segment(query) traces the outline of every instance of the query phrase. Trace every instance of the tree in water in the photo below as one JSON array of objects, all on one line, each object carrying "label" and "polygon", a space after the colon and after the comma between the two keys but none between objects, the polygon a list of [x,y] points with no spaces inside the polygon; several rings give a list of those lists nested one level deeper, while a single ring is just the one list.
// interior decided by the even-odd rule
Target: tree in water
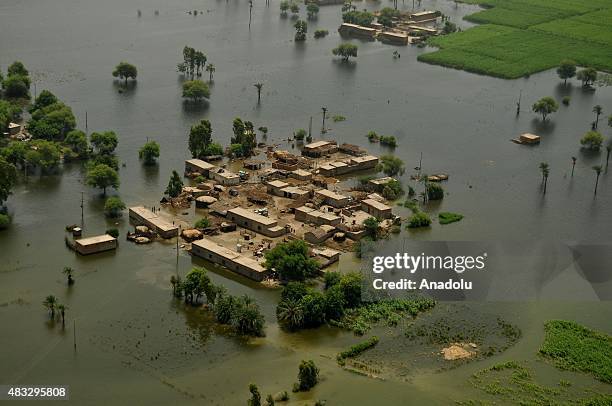
[{"label": "tree in water", "polygon": [[595,196],[597,193],[598,183],[602,170],[602,166],[600,165],[596,165],[591,168],[596,172],[596,181],[595,185],[594,194]]},{"label": "tree in water", "polygon": [[308,391],[316,385],[318,381],[319,370],[316,366],[313,360],[307,361],[303,360],[299,366],[298,379],[298,383],[294,386],[295,391]]},{"label": "tree in water", "polygon": [[182,193],[183,183],[179,175],[176,170],[172,170],[172,174],[165,192],[167,194],[172,198],[176,198]]},{"label": "tree in water", "polygon": [[74,270],[70,267],[64,267],[62,273],[66,275],[68,285],[72,285],[74,282],[73,273],[74,275]]},{"label": "tree in water", "polygon": [[115,68],[112,73],[113,77],[117,77],[125,81],[124,83],[126,87],[129,79],[136,80],[137,74],[137,68],[133,65],[126,62],[120,62]]},{"label": "tree in water", "polygon": [[48,309],[50,316],[52,320],[55,316],[55,311],[58,304],[58,302],[57,298],[53,295],[48,295],[43,302],[43,306]]},{"label": "tree in water", "polygon": [[560,64],[556,71],[559,77],[564,80],[564,85],[567,85],[567,80],[575,76],[577,68],[576,67],[576,62],[572,60],[563,60]]},{"label": "tree in water", "polygon": [[533,104],[532,108],[533,112],[537,113],[542,115],[542,122],[546,121],[547,116],[557,111],[559,107],[558,103],[551,97],[544,97]]},{"label": "tree in water", "polygon": [[248,401],[248,406],[261,406],[261,395],[256,384],[251,383],[249,386],[249,390],[251,394],[251,398]]},{"label": "tree in water", "polygon": [[263,83],[257,82],[259,83],[255,83],[254,86],[257,90],[258,100],[258,104],[260,103],[261,97],[261,91],[263,87]]}]

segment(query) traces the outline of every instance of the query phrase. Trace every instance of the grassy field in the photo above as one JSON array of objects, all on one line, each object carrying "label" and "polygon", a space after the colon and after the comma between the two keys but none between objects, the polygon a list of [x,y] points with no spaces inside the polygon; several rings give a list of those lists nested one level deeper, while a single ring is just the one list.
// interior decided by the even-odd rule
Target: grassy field
[{"label": "grassy field", "polygon": [[440,48],[438,51],[418,56],[420,61],[492,76],[513,79],[556,67],[562,59],[574,59],[580,66],[591,66],[603,71],[612,71],[612,32],[609,28],[612,17],[612,0],[462,0],[466,3],[480,4],[487,9],[465,17],[468,21],[483,24],[463,32],[431,38],[429,43]]},{"label": "grassy field", "polygon": [[589,329],[571,321],[554,320],[546,323],[545,328],[546,336],[540,352],[545,358],[552,360],[555,365],[560,368],[575,371],[579,371],[592,374],[596,378],[607,383],[612,383],[612,337]]}]

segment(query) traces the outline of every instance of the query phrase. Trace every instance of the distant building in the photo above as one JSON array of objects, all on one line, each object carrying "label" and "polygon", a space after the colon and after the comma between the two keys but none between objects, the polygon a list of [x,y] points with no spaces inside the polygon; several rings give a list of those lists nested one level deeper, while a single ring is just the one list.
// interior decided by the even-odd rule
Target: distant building
[{"label": "distant building", "polygon": [[312,173],[308,171],[302,169],[299,169],[292,171],[289,176],[296,179],[304,181],[310,181],[312,178]]},{"label": "distant building", "polygon": [[350,202],[350,197],[342,195],[326,189],[322,189],[315,192],[315,197],[321,199],[323,203],[331,206],[337,208],[341,208],[347,206]]},{"label": "distant building", "polygon": [[392,212],[392,208],[376,200],[370,199],[366,199],[361,202],[361,207],[363,211],[380,220],[384,220],[393,216]]},{"label": "distant building", "polygon": [[329,154],[334,153],[338,151],[338,144],[334,141],[319,141],[309,144],[305,145],[302,150],[302,155],[312,157],[320,157]]},{"label": "distant building", "polygon": [[404,46],[409,44],[409,36],[405,33],[396,32],[388,31],[380,32],[377,37],[381,42],[394,45],[400,45]]},{"label": "distant building", "polygon": [[238,185],[240,182],[240,176],[232,172],[222,168],[217,168],[209,172],[209,178],[222,185],[227,186]]},{"label": "distant building", "polygon": [[421,22],[435,20],[436,20],[439,15],[440,17],[440,12],[438,11],[421,11],[423,12],[419,12],[410,14],[410,21]]},{"label": "distant building", "polygon": [[178,236],[178,227],[168,222],[152,211],[142,206],[129,207],[129,216],[130,220],[137,225],[144,225],[161,236],[163,238],[170,238]]},{"label": "distant building", "polygon": [[260,215],[240,207],[236,207],[227,211],[227,219],[235,223],[239,226],[270,237],[278,237],[286,233],[285,227],[279,227],[277,221],[265,216]]},{"label": "distant building", "polygon": [[273,181],[269,181],[266,185],[267,193],[270,194],[277,196],[283,196],[281,189],[285,188],[289,186],[289,184],[283,181],[279,180],[274,180]]},{"label": "distant building", "polygon": [[356,145],[345,143],[344,143],[339,146],[339,151],[346,154],[356,156],[362,156],[367,155],[367,151]]},{"label": "distant building", "polygon": [[379,160],[378,157],[371,155],[364,156],[356,157],[350,159],[349,164],[355,166],[357,170],[363,170],[375,168],[378,164]]},{"label": "distant building", "polygon": [[270,272],[264,268],[255,260],[242,255],[205,238],[192,242],[191,253],[199,257],[219,265],[223,266],[232,271],[256,281],[262,281]]},{"label": "distant building", "polygon": [[304,240],[312,244],[320,244],[332,236],[336,228],[333,226],[324,224],[311,231],[304,233]]},{"label": "distant building", "polygon": [[303,223],[319,225],[325,225],[336,226],[341,223],[342,219],[338,216],[333,213],[320,211],[306,206],[303,206],[295,209],[295,219]]},{"label": "distant building", "polygon": [[376,190],[376,191],[381,192],[387,184],[396,180],[392,177],[385,177],[381,178],[373,179],[369,180],[368,184]]},{"label": "distant building", "polygon": [[371,40],[374,40],[377,32],[377,30],[373,28],[358,25],[349,23],[344,23],[337,29],[341,36],[347,36],[354,37]]},{"label": "distant building", "polygon": [[97,236],[80,239],[75,240],[75,248],[78,253],[82,255],[88,255],[115,249],[117,248],[117,239],[107,234]]},{"label": "distant building", "polygon": [[209,172],[217,167],[205,161],[198,159],[191,159],[185,161],[185,176],[194,173],[198,173],[204,177],[209,179]]}]

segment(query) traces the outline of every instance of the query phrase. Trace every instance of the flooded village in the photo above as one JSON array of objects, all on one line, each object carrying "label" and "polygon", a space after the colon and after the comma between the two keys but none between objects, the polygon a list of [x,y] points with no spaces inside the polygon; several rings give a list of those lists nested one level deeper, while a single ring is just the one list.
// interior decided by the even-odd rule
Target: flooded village
[{"label": "flooded village", "polygon": [[[608,1],[388,0],[223,1],[61,0],[7,0],[0,4],[0,235],[1,400],[23,397],[21,388],[56,386],[55,394],[73,404],[290,405],[611,404],[610,255],[612,210],[609,165],[612,143],[612,42],[605,28],[611,15]],[[369,293],[372,255],[428,255],[434,245],[453,258],[467,258],[482,246],[488,249],[487,267],[474,282],[483,300],[460,290],[447,299],[424,291]],[[530,300],[499,300],[514,294],[534,294]],[[399,267],[377,276],[401,277]]]}]

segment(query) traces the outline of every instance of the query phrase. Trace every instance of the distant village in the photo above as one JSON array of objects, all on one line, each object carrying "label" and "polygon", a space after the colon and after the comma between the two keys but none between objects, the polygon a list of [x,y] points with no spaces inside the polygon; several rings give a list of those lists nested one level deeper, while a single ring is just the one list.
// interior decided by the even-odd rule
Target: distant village
[{"label": "distant village", "polygon": [[[353,250],[353,244],[365,235],[364,221],[373,216],[378,220],[382,229],[387,229],[399,220],[379,192],[395,178],[387,177],[369,179],[367,184],[358,188],[346,186],[341,190],[339,178],[347,181],[354,177],[375,173],[380,158],[369,154],[359,146],[328,141],[318,141],[303,146],[300,156],[269,146],[258,149],[259,156],[266,155],[264,160],[257,156],[219,165],[199,159],[185,160],[184,176],[190,179],[191,186],[184,186],[181,195],[175,198],[164,197],[161,204],[169,210],[139,206],[129,207],[129,219],[135,227],[133,232],[128,232],[128,239],[139,244],[150,243],[157,238],[168,239],[180,236],[186,242],[181,246],[194,255],[256,281],[274,279],[275,275],[263,266],[265,252],[280,243],[298,239],[306,241],[310,246],[311,256],[320,263],[322,269],[338,261],[341,253]],[[105,235],[74,240],[74,250],[85,255],[115,249],[118,241],[112,236]],[[196,228],[180,218],[193,203],[198,217],[208,218],[206,227]],[[238,164],[243,167],[236,173],[226,167]]]}]

